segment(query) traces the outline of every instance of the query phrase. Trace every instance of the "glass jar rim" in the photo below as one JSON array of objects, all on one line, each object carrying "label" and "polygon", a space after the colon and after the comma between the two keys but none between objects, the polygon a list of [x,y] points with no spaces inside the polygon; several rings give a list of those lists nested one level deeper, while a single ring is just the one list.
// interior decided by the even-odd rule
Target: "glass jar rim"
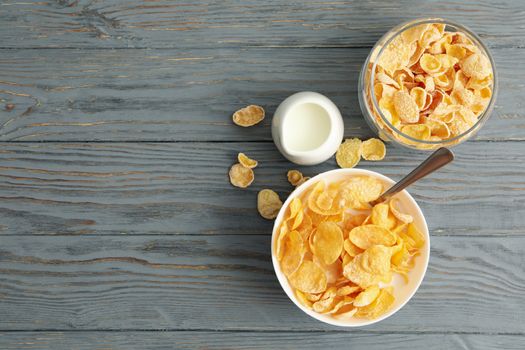
[{"label": "glass jar rim", "polygon": [[474,32],[465,26],[456,22],[441,18],[422,18],[405,22],[393,28],[383,35],[374,46],[364,65],[363,73],[363,79],[366,69],[369,65],[372,54],[382,40],[389,35],[394,33],[383,45],[379,51],[372,66],[370,78],[372,84],[375,78],[375,73],[378,62],[385,48],[396,38],[402,33],[407,30],[418,25],[428,23],[442,23],[456,28],[467,35],[477,46],[481,48],[490,62],[493,76],[492,89],[492,94],[489,102],[481,114],[477,122],[464,132],[451,138],[437,141],[433,141],[418,139],[404,133],[393,125],[384,115],[379,106],[378,102],[374,93],[370,93],[373,106],[387,127],[404,138],[417,143],[431,145],[438,145],[453,142],[459,140],[473,131],[487,119],[489,115],[487,112],[491,110],[495,102],[497,94],[498,81],[495,62],[488,48]]}]

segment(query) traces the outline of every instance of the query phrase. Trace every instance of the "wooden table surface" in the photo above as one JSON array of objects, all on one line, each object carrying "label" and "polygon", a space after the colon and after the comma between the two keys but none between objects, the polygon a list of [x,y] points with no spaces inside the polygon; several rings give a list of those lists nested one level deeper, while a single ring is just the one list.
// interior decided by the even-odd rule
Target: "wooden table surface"
[{"label": "wooden table surface", "polygon": [[[467,2],[455,1],[261,1],[67,0],[3,0],[0,9],[0,349],[316,348],[523,349],[525,342],[525,123],[524,105],[525,2],[508,0]],[[409,304],[391,318],[372,326],[350,330],[324,325],[305,315],[289,301],[275,278],[270,259],[271,222],[261,219],[255,209],[256,193],[262,188],[275,188],[284,199],[291,190],[284,175],[289,168],[298,168],[308,176],[337,167],[333,159],[314,167],[296,167],[279,155],[270,139],[271,115],[280,101],[296,91],[313,90],[329,96],[344,114],[345,136],[372,137],[358,108],[357,75],[371,47],[382,34],[401,21],[424,16],[443,16],[472,27],[490,47],[496,61],[500,82],[498,101],[492,117],[476,138],[455,148],[456,162],[412,187],[411,192],[425,212],[431,231],[431,260],[423,284]],[[422,153],[388,146],[388,155],[382,162],[361,162],[359,166],[398,179],[426,157]],[[227,171],[240,150],[260,161],[254,184],[244,191],[228,183]],[[252,102],[264,106],[269,117],[251,129],[238,128],[230,122],[231,112]]]}]

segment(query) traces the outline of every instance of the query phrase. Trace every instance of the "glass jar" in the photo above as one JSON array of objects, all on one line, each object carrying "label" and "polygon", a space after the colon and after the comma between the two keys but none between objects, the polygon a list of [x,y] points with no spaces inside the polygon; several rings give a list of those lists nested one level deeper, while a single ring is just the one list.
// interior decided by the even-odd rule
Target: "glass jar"
[{"label": "glass jar", "polygon": [[[414,20],[400,25],[387,32],[374,46],[364,64],[360,73],[358,90],[360,107],[365,118],[370,127],[385,141],[391,141],[396,144],[413,149],[432,150],[444,146],[448,147],[456,145],[468,139],[477,133],[490,116],[496,99],[498,82],[493,57],[477,35],[467,28],[459,24],[440,18],[428,18]],[[433,120],[438,117],[432,112],[419,110],[419,116],[417,121],[412,121],[412,126],[406,127],[411,122],[405,123],[394,115],[397,107],[390,110],[384,107],[388,101],[378,101],[378,90],[383,91],[382,87],[377,87],[376,79],[381,75],[381,79],[389,79],[383,74],[388,73],[379,63],[387,47],[389,56],[385,56],[382,62],[384,66],[388,66],[387,60],[391,55],[395,61],[398,56],[391,54],[397,52],[391,48],[400,48],[400,56],[404,47],[396,46],[399,41],[404,39],[419,28],[430,28],[428,25],[453,33],[449,35],[451,39],[449,45],[462,46],[468,47],[473,50],[477,48],[479,55],[483,55],[487,58],[484,62],[490,63],[491,75],[491,81],[484,87],[489,89],[476,91],[469,88],[467,94],[472,96],[476,94],[479,101],[483,101],[483,105],[474,105],[478,109],[471,115],[462,104],[456,106],[459,111],[454,111],[438,124],[438,128],[448,120],[453,121],[455,134],[450,134],[450,137],[446,137],[446,129],[440,138],[427,131],[427,126],[419,127],[413,125],[424,124],[435,126]],[[420,81],[426,76],[440,84],[445,78],[438,75],[434,76],[426,71],[423,71],[418,82],[401,80],[395,81],[393,87],[397,83],[400,90],[411,92],[410,88],[423,86],[425,91],[434,83],[426,85]],[[457,71],[461,69],[460,62],[451,61],[449,71],[459,80],[467,79],[467,87],[471,79],[464,74],[459,79]],[[439,93],[431,92],[435,97],[436,103],[440,94],[443,100],[452,101],[451,97],[444,97],[442,93],[449,94],[451,90],[445,91],[435,84],[437,90],[443,90]],[[421,50],[420,55],[428,53],[429,49],[423,51],[420,45],[425,37],[425,33],[415,43],[416,51]],[[417,66],[417,70],[421,72],[420,58],[409,68],[413,76],[412,68]],[[436,49],[432,46],[432,53],[439,52],[440,48],[436,42]],[[458,38],[465,42],[458,45],[452,41]],[[404,76],[409,78],[410,72],[405,72]],[[421,129],[421,134],[411,131]],[[461,128],[457,128],[459,121],[466,123],[460,124]],[[405,33],[401,39],[397,37]],[[451,48],[444,43],[444,47]],[[464,58],[468,57],[468,51]],[[488,94],[490,91],[490,96],[483,96]],[[472,47],[468,46],[470,41]],[[448,36],[444,41],[449,40]],[[457,120],[453,118],[463,118]],[[469,117],[465,117],[467,113]]]}]

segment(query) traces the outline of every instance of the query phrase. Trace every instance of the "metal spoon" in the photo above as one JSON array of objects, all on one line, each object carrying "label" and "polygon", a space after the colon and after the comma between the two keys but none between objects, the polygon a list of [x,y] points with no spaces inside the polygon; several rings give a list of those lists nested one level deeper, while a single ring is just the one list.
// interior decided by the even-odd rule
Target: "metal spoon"
[{"label": "metal spoon", "polygon": [[373,206],[387,200],[413,183],[422,178],[439,169],[453,160],[454,156],[452,152],[446,148],[442,147],[433,153],[415,169],[395,184],[381,195],[377,200],[371,202],[369,203]]}]

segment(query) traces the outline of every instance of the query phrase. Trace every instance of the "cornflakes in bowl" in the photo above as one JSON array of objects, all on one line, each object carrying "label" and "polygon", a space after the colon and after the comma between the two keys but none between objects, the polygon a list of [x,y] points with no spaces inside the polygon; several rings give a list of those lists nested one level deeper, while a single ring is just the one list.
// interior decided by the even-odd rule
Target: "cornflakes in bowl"
[{"label": "cornflakes in bowl", "polygon": [[337,169],[317,175],[296,188],[282,206],[275,220],[272,238],[272,259],[275,272],[282,287],[290,299],[307,314],[323,322],[344,327],[354,327],[372,324],[388,317],[399,310],[415,293],[424,277],[429,257],[429,237],[428,230],[422,211],[408,192],[403,191],[388,201],[372,206],[368,203],[377,199],[382,192],[394,184],[393,180],[374,172],[360,169]]}]

